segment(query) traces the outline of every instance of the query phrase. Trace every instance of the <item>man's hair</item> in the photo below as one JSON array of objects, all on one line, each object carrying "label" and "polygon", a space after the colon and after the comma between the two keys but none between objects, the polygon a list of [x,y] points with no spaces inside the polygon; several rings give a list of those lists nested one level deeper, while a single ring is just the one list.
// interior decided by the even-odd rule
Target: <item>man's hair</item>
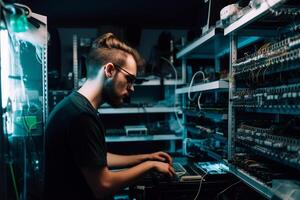
[{"label": "man's hair", "polygon": [[121,41],[111,33],[107,33],[97,38],[93,43],[92,47],[86,61],[87,71],[87,78],[92,79],[96,77],[100,67],[104,65],[109,62],[122,66],[126,64],[127,56],[132,55],[137,65],[137,67],[141,67],[143,64],[143,60],[137,51]]}]

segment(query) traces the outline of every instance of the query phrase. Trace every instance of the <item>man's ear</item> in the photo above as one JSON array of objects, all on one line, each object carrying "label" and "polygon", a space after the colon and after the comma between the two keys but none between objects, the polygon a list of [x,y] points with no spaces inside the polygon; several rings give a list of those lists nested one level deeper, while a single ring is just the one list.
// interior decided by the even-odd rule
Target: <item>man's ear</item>
[{"label": "man's ear", "polygon": [[107,78],[111,78],[113,75],[115,71],[115,68],[113,64],[111,63],[107,63],[104,67],[104,71],[105,75]]}]

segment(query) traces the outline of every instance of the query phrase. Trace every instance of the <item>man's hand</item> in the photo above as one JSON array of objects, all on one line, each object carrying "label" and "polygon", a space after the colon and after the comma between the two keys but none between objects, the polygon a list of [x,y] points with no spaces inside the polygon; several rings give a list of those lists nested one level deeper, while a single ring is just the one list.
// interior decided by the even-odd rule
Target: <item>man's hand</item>
[{"label": "man's hand", "polygon": [[167,163],[154,161],[154,169],[159,172],[169,175],[171,177],[172,177],[176,174],[173,168],[170,164]]},{"label": "man's hand", "polygon": [[149,154],[149,159],[153,161],[158,161],[165,162],[172,166],[172,159],[170,155],[164,152],[160,151],[158,152],[157,152]]}]

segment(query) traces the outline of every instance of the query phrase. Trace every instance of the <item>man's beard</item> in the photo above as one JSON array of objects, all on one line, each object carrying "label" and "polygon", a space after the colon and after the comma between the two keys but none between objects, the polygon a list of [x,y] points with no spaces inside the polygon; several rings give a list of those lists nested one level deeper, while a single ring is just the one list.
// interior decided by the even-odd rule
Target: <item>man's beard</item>
[{"label": "man's beard", "polygon": [[104,102],[106,102],[113,107],[118,108],[116,107],[121,107],[122,103],[122,97],[118,95],[117,94],[114,83],[111,80],[104,85],[103,94],[103,98]]}]

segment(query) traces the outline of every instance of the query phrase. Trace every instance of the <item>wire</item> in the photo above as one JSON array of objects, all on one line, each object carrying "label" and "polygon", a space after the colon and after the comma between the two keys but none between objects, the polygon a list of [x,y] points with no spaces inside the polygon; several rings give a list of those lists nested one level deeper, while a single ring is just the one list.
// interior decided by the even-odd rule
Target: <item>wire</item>
[{"label": "wire", "polygon": [[3,7],[5,7],[5,5],[3,1],[1,0],[0,1],[0,5]]},{"label": "wire", "polygon": [[6,11],[7,12],[11,12],[14,16],[16,14],[16,10],[14,6],[10,4],[6,4],[1,0],[0,0],[0,5],[4,8],[2,9]]},{"label": "wire", "polygon": [[203,78],[202,81],[206,82],[205,81],[205,75],[203,71],[197,71],[193,76],[190,83],[188,90],[188,98],[190,101],[194,101],[195,99],[196,94],[192,99],[191,97],[191,93],[190,95],[191,91],[191,88],[195,77],[196,77],[200,72]]},{"label": "wire", "polygon": [[201,100],[202,93],[200,93],[198,97],[197,103],[198,105],[199,110],[201,111],[202,107],[201,109],[200,99]]},{"label": "wire", "polygon": [[[31,17],[32,11],[29,7],[23,4],[18,3],[14,3],[15,6],[20,8],[22,11],[23,13],[24,11],[24,15],[25,14],[29,17]],[[26,13],[27,10],[28,13]]]},{"label": "wire", "polygon": [[184,128],[181,122],[180,121],[176,108],[176,97],[177,97],[176,93],[177,85],[178,78],[176,69],[172,63],[166,58],[164,57],[160,57],[161,59],[165,61],[171,66],[174,71],[175,76],[174,91],[174,102],[173,109],[174,107],[174,112],[176,119],[177,122],[180,127],[181,128],[175,131],[176,132],[178,132],[184,129]]},{"label": "wire", "polygon": [[240,180],[236,182],[226,188],[217,194],[216,199],[218,200],[220,195],[225,192],[232,187],[236,185],[241,182],[243,181]]},{"label": "wire", "polygon": [[[205,75],[203,71],[197,71],[193,76],[190,83],[188,91],[188,97],[190,101],[194,101],[195,99],[196,94],[192,99],[191,96],[191,89],[194,79],[197,75],[197,74],[201,73],[203,78],[202,81],[205,82],[206,80]],[[197,100],[197,104],[200,111],[201,111],[202,107],[201,109],[201,104],[200,102],[202,95],[201,91],[200,93]]]},{"label": "wire", "polygon": [[[16,179],[13,166],[12,163],[13,163],[12,158],[10,145],[9,140],[9,136],[7,130],[7,128],[4,128],[4,143],[5,141],[7,142],[6,145],[3,143],[6,148],[7,156],[7,160],[8,160],[7,164],[9,165],[10,172],[13,184],[13,188],[16,196],[16,199],[19,200],[19,194]],[[4,115],[4,124],[8,123],[7,122],[7,111]]]},{"label": "wire", "polygon": [[203,180],[205,176],[209,174],[209,172],[212,172],[210,171],[209,171],[205,173],[202,177],[200,181],[199,187],[196,195],[194,199],[195,200],[197,199],[200,193]]},{"label": "wire", "polygon": [[11,173],[13,183],[13,187],[16,195],[16,199],[19,200],[19,195],[17,186],[15,177],[14,170],[12,164],[12,162],[9,162],[10,173]]}]

